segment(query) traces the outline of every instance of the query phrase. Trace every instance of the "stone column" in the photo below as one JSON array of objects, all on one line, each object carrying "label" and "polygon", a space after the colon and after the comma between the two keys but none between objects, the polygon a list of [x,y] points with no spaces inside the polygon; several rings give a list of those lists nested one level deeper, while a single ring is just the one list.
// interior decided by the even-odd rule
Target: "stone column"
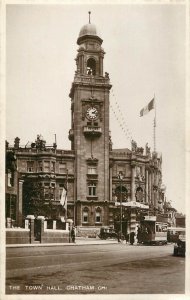
[{"label": "stone column", "polygon": [[[157,209],[158,207],[158,190],[156,189],[155,193],[154,194],[154,198],[155,196],[154,200],[154,204]],[[155,183],[154,183],[156,187],[158,187],[158,174],[156,170],[155,172],[155,176],[154,180],[155,178]]]},{"label": "stone column", "polygon": [[18,215],[18,226],[21,227],[22,227],[23,210],[23,184],[24,180],[19,179],[18,190],[18,211],[17,209]]},{"label": "stone column", "polygon": [[44,221],[44,230],[47,229],[47,221]]},{"label": "stone column", "polygon": [[148,195],[149,195],[148,199],[148,203],[151,204],[151,172],[149,169],[149,171],[148,178],[149,176],[148,183]]},{"label": "stone column", "polygon": [[148,169],[145,169],[146,179],[145,178],[146,182],[146,186],[145,189],[146,193],[145,198],[145,202],[148,203],[149,201],[149,196],[148,198],[149,194],[149,182]]},{"label": "stone column", "polygon": [[154,182],[154,170],[152,170],[151,175],[151,201],[154,206],[154,192],[153,188]]},{"label": "stone column", "polygon": [[132,167],[131,173],[132,171],[131,180],[131,201],[135,201],[135,171],[136,171],[135,167],[135,163],[132,163],[131,167]]},{"label": "stone column", "polygon": [[56,220],[53,220],[53,228],[55,231],[56,227]]},{"label": "stone column", "polygon": [[103,76],[103,58],[104,57],[100,56],[99,63],[99,72],[100,76]]},{"label": "stone column", "polygon": [[34,215],[29,215],[28,214],[27,219],[29,219],[30,225],[30,243],[33,243],[35,241],[34,232],[34,219],[35,219]]},{"label": "stone column", "polygon": [[136,210],[132,208],[131,211],[130,227],[130,232],[135,232],[136,228]]},{"label": "stone column", "polygon": [[109,177],[110,175],[110,180],[109,184],[110,186],[109,185],[110,191],[110,195],[109,200],[112,201],[113,200],[112,197],[112,166],[110,166],[110,172]]},{"label": "stone column", "polygon": [[84,55],[82,55],[81,60],[82,64],[81,65],[82,74],[84,74]]}]

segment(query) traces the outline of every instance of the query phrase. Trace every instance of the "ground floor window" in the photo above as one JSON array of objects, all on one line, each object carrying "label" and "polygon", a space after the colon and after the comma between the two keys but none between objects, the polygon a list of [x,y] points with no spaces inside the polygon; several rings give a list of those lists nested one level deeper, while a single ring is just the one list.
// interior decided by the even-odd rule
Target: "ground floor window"
[{"label": "ground floor window", "polygon": [[88,217],[89,211],[87,207],[86,206],[83,210],[82,215],[82,222],[84,223],[88,223]]},{"label": "ground floor window", "polygon": [[100,212],[96,212],[95,219],[96,223],[100,223],[101,221],[101,213]]}]

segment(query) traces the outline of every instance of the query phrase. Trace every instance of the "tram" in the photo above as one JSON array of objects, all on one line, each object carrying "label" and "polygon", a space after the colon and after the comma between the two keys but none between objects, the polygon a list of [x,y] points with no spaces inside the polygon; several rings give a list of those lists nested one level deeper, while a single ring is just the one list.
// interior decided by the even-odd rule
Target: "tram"
[{"label": "tram", "polygon": [[138,229],[137,236],[138,242],[147,245],[160,245],[167,244],[167,223],[163,222],[160,222],[156,220],[156,216],[145,216],[145,218],[142,222],[141,220],[140,226]]}]

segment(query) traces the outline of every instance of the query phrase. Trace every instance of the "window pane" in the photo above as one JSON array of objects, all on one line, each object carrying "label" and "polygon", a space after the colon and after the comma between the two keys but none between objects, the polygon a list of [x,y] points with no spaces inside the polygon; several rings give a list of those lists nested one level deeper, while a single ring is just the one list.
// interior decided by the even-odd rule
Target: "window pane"
[{"label": "window pane", "polygon": [[38,172],[42,172],[43,171],[42,162],[43,161],[39,161],[38,164]]},{"label": "window pane", "polygon": [[44,172],[50,172],[50,162],[48,161],[44,161]]},{"label": "window pane", "polygon": [[96,212],[96,220],[97,224],[99,222],[101,222],[101,217],[100,212]]},{"label": "window pane", "polygon": [[83,212],[83,222],[88,222],[88,213],[87,212]]},{"label": "window pane", "polygon": [[51,162],[51,172],[55,172],[55,162]]},{"label": "window pane", "polygon": [[65,174],[66,172],[66,163],[59,163],[59,173]]},{"label": "window pane", "polygon": [[34,172],[34,161],[27,161],[27,172]]},{"label": "window pane", "polygon": [[96,185],[94,184],[90,184],[88,187],[89,196],[95,196],[96,194]]}]

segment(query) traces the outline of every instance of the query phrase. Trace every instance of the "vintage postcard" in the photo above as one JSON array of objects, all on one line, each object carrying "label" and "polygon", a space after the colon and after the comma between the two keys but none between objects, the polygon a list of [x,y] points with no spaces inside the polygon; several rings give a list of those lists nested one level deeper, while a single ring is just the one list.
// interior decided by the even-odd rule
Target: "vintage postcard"
[{"label": "vintage postcard", "polygon": [[109,1],[2,1],[1,8],[1,151],[1,272],[2,276],[1,289],[2,299],[47,299],[57,297],[61,299],[85,298],[104,299],[113,297],[124,299],[189,299],[189,264],[187,242],[189,227],[187,202],[189,189],[188,174],[188,105],[189,21],[189,1]]}]

